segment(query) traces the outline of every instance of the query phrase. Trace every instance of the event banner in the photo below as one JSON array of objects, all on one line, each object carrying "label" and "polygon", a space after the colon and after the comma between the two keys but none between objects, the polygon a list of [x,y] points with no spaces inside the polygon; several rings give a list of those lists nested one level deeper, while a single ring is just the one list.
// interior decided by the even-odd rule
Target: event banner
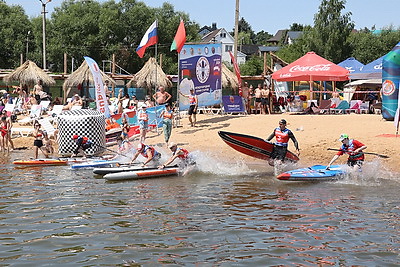
[{"label": "event banner", "polygon": [[[193,89],[198,98],[198,106],[212,106],[221,103],[222,90],[221,81],[222,60],[221,62],[222,49],[220,43],[209,43],[205,44],[185,44],[182,49],[179,55],[179,89],[182,94],[186,96],[190,95],[190,89]],[[189,107],[189,99],[179,94],[179,104],[180,110],[187,110]]]},{"label": "event banner", "polygon": [[242,97],[240,96],[234,95],[236,96],[230,95],[232,96],[222,96],[222,100],[224,108],[224,112],[227,113],[244,113],[245,111]]},{"label": "event banner", "polygon": [[97,110],[105,114],[106,118],[110,117],[110,113],[103,84],[102,77],[100,70],[96,61],[89,57],[83,57],[86,61],[93,76],[94,84],[95,88],[96,102]]}]

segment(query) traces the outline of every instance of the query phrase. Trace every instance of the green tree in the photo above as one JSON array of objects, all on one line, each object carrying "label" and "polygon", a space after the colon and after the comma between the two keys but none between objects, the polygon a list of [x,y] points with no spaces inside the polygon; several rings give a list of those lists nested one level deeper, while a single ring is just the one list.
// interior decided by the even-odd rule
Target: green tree
[{"label": "green tree", "polygon": [[267,40],[271,38],[273,35],[268,33],[263,30],[256,34],[254,39],[254,43],[260,45],[267,45]]},{"label": "green tree", "polygon": [[0,66],[3,68],[14,68],[20,65],[20,54],[24,54],[24,60],[26,57],[26,41],[29,37],[27,33],[31,31],[31,24],[28,17],[21,6],[8,6],[4,1],[0,1]]},{"label": "green tree", "polygon": [[241,75],[247,76],[246,75],[252,76],[261,75],[263,72],[263,58],[258,56],[253,56],[249,58],[248,58],[245,63],[240,65],[240,67]]},{"label": "green tree", "polygon": [[354,27],[354,24],[351,20],[351,12],[341,14],[345,7],[346,0],[322,0],[318,11],[314,17],[314,26],[307,37],[309,40],[307,47],[309,51],[313,51],[327,59],[334,62],[339,62],[345,59],[351,52],[351,46],[349,42],[349,37]]}]

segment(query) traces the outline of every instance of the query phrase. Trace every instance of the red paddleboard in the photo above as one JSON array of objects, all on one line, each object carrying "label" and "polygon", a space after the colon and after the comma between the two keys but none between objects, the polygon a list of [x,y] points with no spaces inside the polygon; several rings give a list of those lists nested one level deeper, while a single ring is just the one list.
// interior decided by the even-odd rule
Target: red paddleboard
[{"label": "red paddleboard", "polygon": [[35,166],[47,166],[64,165],[68,164],[68,161],[66,160],[52,159],[34,159],[30,160],[17,160],[12,163],[16,165]]},{"label": "red paddleboard", "polygon": [[[246,155],[260,159],[266,160],[270,159],[272,152],[273,152],[274,144],[258,137],[235,133],[222,131],[219,131],[218,134],[223,140],[223,141],[234,149]],[[291,161],[296,162],[299,160],[298,156],[291,152],[287,151],[285,159]]]}]

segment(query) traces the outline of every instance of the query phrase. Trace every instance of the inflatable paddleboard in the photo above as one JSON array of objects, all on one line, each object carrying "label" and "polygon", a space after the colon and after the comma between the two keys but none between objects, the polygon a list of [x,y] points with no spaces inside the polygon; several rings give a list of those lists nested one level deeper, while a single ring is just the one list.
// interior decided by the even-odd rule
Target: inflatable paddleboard
[{"label": "inflatable paddleboard", "polygon": [[[232,147],[234,149],[246,155],[260,159],[266,160],[270,159],[272,152],[273,152],[274,144],[258,137],[235,133],[223,131],[219,131],[218,133],[225,143]],[[286,154],[285,160],[289,160],[295,162],[299,160],[298,156],[293,153],[289,151]]]},{"label": "inflatable paddleboard", "polygon": [[29,160],[17,160],[12,163],[16,165],[33,166],[48,166],[65,165],[69,162],[65,160],[55,159],[33,159]]},{"label": "inflatable paddleboard", "polygon": [[72,169],[89,168],[104,166],[111,166],[114,164],[118,163],[118,161],[106,160],[92,160],[83,163],[73,164],[71,166]]},{"label": "inflatable paddleboard", "polygon": [[335,180],[339,179],[348,172],[346,170],[348,165],[332,165],[329,170],[326,170],[326,166],[322,165],[315,165],[310,167],[297,169],[280,174],[276,178],[280,180],[291,181],[320,181]]},{"label": "inflatable paddleboard", "polygon": [[[110,173],[114,173],[132,171],[151,170],[158,170],[158,167],[149,167],[141,168],[140,166],[136,165],[121,165],[123,166],[115,167],[104,167],[94,168],[93,171],[94,174],[103,175],[109,174]],[[168,166],[164,168],[164,170],[179,167],[176,165],[174,166]]]},{"label": "inflatable paddleboard", "polygon": [[161,177],[176,175],[180,172],[178,167],[166,167],[168,168],[161,169],[155,168],[143,169],[131,171],[126,171],[114,173],[109,173],[103,176],[106,180],[113,181],[123,180],[138,179],[148,178]]}]

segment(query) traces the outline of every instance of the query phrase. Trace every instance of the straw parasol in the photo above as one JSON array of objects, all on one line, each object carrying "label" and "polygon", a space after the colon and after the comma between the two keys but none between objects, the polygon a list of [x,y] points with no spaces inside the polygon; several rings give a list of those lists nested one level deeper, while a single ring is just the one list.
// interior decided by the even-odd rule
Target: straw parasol
[{"label": "straw parasol", "polygon": [[[81,84],[83,85],[85,84],[94,83],[93,76],[88,65],[86,61],[83,61],[79,68],[69,75],[67,79],[64,82],[63,87],[64,95],[64,99],[68,95],[72,87],[76,87]],[[103,82],[107,80],[111,83],[115,85],[116,84],[115,80],[110,77],[100,70],[102,77]]]},{"label": "straw parasol", "polygon": [[33,62],[29,60],[26,60],[22,65],[12,72],[4,76],[4,81],[8,84],[12,82],[13,81],[19,81],[21,85],[22,84],[25,84],[29,86],[32,86],[38,82],[38,80],[42,80],[43,84],[50,85],[54,84],[56,83],[54,79],[50,77],[47,73],[40,68]]},{"label": "straw parasol", "polygon": [[145,64],[141,70],[135,74],[131,80],[127,83],[127,87],[131,87],[131,85],[140,88],[147,88],[151,93],[151,88],[155,88],[159,86],[162,86],[166,88],[172,87],[172,83],[162,69],[156,62],[155,58],[151,57]]},{"label": "straw parasol", "polygon": [[222,66],[222,72],[221,76],[222,86],[223,88],[227,88],[229,87],[235,90],[236,89],[240,86],[239,85],[237,77],[233,72],[229,70],[227,66],[223,63]]}]

